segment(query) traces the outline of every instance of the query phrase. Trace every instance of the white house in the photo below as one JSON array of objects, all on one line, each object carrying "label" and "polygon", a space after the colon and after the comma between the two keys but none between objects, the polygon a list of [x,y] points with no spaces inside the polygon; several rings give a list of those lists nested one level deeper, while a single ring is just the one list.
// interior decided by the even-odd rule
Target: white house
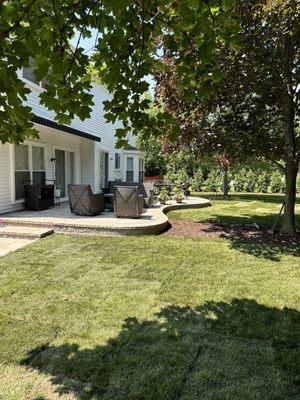
[{"label": "white house", "polygon": [[106,185],[109,180],[134,181],[142,181],[144,177],[144,154],[134,147],[134,139],[131,135],[128,139],[130,147],[120,150],[115,149],[115,131],[116,125],[106,123],[104,118],[103,101],[111,98],[110,93],[103,87],[94,82],[92,91],[94,104],[92,113],[90,118],[82,121],[78,118],[74,119],[70,126],[58,125],[54,120],[54,114],[39,103],[39,93],[44,90],[41,82],[36,82],[31,68],[26,68],[19,72],[31,91],[27,98],[26,104],[31,107],[35,116],[34,120],[36,128],[39,132],[39,139],[26,140],[18,146],[10,144],[0,145],[0,213],[12,211],[23,208],[24,198],[24,190],[23,185],[24,181],[33,180],[43,178],[56,181],[56,187],[60,189],[62,198],[67,200],[67,188],[70,183],[90,184],[94,192],[98,192]]}]

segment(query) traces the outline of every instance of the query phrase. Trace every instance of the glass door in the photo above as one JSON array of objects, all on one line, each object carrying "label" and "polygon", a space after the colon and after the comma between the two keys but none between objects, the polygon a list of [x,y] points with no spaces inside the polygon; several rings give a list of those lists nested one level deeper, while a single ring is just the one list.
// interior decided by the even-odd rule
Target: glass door
[{"label": "glass door", "polygon": [[108,187],[109,173],[109,153],[106,152],[102,150],[100,150],[100,187],[102,188],[106,188]]},{"label": "glass door", "polygon": [[68,185],[75,182],[75,156],[74,152],[71,152],[63,150],[55,149],[55,170],[56,188],[61,190],[61,197],[67,197],[68,190]]}]

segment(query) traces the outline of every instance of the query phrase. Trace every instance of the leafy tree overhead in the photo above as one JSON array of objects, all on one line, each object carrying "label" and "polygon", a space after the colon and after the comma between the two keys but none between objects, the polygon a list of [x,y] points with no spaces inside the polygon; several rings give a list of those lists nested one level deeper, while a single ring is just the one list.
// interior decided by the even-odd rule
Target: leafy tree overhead
[{"label": "leafy tree overhead", "polygon": [[[176,66],[182,77],[180,84],[184,87],[190,87],[195,80],[203,82],[203,87],[208,87],[217,68],[216,61],[216,49],[219,42],[225,41],[234,45],[238,29],[238,25],[231,11],[232,0],[103,0],[99,1],[89,0],[12,0],[0,2],[0,138],[3,143],[8,141],[18,142],[34,133],[31,110],[22,104],[28,92],[22,80],[17,77],[17,69],[29,66],[30,58],[34,60],[36,79],[47,79],[47,88],[40,96],[41,102],[55,113],[58,122],[68,124],[76,114],[83,120],[91,114],[92,96],[88,93],[94,73],[113,95],[113,99],[105,103],[106,117],[107,121],[114,122],[117,118],[122,121],[123,127],[116,130],[119,146],[126,144],[125,138],[128,131],[135,133],[146,126],[152,131],[162,132],[162,126],[167,124],[171,126],[170,132],[174,136],[178,130],[177,122],[166,113],[162,112],[153,118],[147,111],[150,100],[140,98],[148,89],[147,76],[163,66],[160,60],[163,48],[177,56]],[[91,57],[81,46],[81,38],[91,37],[93,29],[98,31]],[[201,55],[201,70],[185,50],[190,47]],[[80,33],[76,48],[70,47],[70,40],[76,32]]]},{"label": "leafy tree overhead", "polygon": [[152,135],[144,137],[141,133],[137,135],[136,143],[138,147],[145,152],[145,170],[146,176],[158,176],[158,175],[162,176],[165,174],[167,165],[167,158],[163,150],[163,143],[159,137]]},{"label": "leafy tree overhead", "polygon": [[205,100],[205,92],[202,99],[189,98],[188,91],[178,91],[178,71],[172,68],[174,57],[167,54],[164,61],[170,66],[165,72],[156,74],[158,85],[158,97],[163,100],[167,110],[180,120],[181,134],[177,141],[177,146],[189,146],[199,152],[218,156],[223,154],[227,159],[236,161],[254,157],[258,158],[262,157],[275,163],[284,170],[286,183],[285,196],[285,209],[282,230],[290,233],[295,232],[295,208],[296,180],[300,159],[299,110],[300,80],[299,71],[300,45],[300,9],[299,2],[295,0],[255,0],[251,1],[243,0],[236,3],[235,11],[241,20],[242,31],[240,36],[241,47],[234,50],[224,42],[218,48],[219,64],[222,72],[216,76],[209,90],[213,94]]},{"label": "leafy tree overhead", "polygon": [[[136,143],[138,147],[145,152],[145,172],[146,176],[155,176],[159,175],[161,176],[166,173],[167,165],[168,161],[165,153],[163,149],[164,143],[161,137],[149,132],[147,126],[145,129],[141,129],[138,133],[136,137]],[[151,96],[148,94],[143,97],[150,100],[148,113],[154,118],[158,115],[161,110],[161,107],[154,104]]]}]

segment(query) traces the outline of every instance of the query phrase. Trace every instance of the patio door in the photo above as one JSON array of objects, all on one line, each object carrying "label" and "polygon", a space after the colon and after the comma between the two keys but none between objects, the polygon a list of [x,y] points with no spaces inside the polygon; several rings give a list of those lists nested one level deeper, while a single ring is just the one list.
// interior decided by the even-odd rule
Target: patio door
[{"label": "patio door", "polygon": [[108,186],[109,176],[109,153],[102,150],[100,150],[100,186],[101,188],[105,188]]},{"label": "patio door", "polygon": [[75,182],[75,156],[74,152],[64,150],[56,149],[55,152],[55,170],[56,188],[61,190],[61,198],[67,197],[68,189],[68,185]]}]

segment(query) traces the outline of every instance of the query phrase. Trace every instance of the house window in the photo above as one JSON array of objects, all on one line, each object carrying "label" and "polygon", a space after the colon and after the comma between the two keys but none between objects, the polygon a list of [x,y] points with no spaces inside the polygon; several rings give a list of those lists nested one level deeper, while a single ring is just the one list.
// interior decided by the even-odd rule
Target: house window
[{"label": "house window", "polygon": [[29,60],[29,67],[23,67],[23,78],[27,80],[36,84],[37,85],[46,89],[48,86],[48,81],[45,79],[41,81],[38,81],[35,75],[34,70],[34,66],[35,64],[33,59],[31,57]]},{"label": "house window", "polygon": [[101,150],[100,150],[99,154],[100,168],[100,188],[104,188],[105,186],[105,152]]},{"label": "house window", "polygon": [[115,153],[115,169],[118,170],[120,169],[120,164],[121,158],[119,153]]},{"label": "house window", "polygon": [[35,182],[44,183],[46,178],[45,166],[45,162],[44,149],[43,147],[32,146],[32,180]]},{"label": "house window", "polygon": [[39,85],[39,81],[36,79],[34,71],[34,60],[31,58],[30,57],[29,63],[29,67],[23,67],[23,77],[28,80],[38,85]]},{"label": "house window", "polygon": [[15,146],[15,198],[16,200],[24,198],[24,182],[29,181],[30,179],[29,156],[29,145],[20,144]]},{"label": "house window", "polygon": [[15,199],[17,200],[24,199],[24,183],[31,181],[42,183],[45,182],[46,177],[45,164],[45,156],[44,147],[33,145],[21,144],[15,146]]},{"label": "house window", "polygon": [[143,182],[144,180],[144,160],[143,158],[139,158],[139,182]]},{"label": "house window", "polygon": [[101,149],[99,154],[100,160],[100,188],[107,188],[109,179],[109,153],[102,150]]},{"label": "house window", "polygon": [[126,176],[126,181],[129,182],[133,182],[134,180],[134,174],[133,161],[134,161],[133,157],[127,157],[127,161]]}]

